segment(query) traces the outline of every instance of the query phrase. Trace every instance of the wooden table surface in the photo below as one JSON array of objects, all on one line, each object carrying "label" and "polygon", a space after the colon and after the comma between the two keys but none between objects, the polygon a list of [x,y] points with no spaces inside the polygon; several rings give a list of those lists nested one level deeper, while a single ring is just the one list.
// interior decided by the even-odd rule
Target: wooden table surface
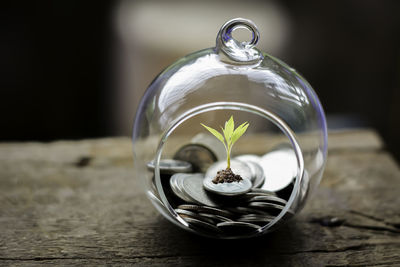
[{"label": "wooden table surface", "polygon": [[[173,225],[157,213],[146,198],[140,181],[134,176],[131,152],[130,138],[109,138],[105,139],[43,143],[0,143],[0,265],[125,265],[136,264],[142,266],[338,266],[400,266],[400,171],[396,163],[386,151],[379,137],[371,129],[330,133],[329,155],[324,177],[318,190],[299,215],[279,230],[260,238],[244,240],[210,240],[188,233]],[[326,223],[330,215],[344,222],[340,225]]]}]

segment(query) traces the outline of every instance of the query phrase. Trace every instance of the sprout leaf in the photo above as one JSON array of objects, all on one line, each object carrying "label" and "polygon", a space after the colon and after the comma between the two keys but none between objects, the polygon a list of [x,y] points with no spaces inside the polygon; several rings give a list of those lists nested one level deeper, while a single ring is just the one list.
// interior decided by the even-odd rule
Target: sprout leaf
[{"label": "sprout leaf", "polygon": [[200,124],[204,127],[216,137],[223,143],[224,143],[224,137],[216,130],[203,124]]},{"label": "sprout leaf", "polygon": [[244,123],[239,126],[235,129],[234,128],[234,123],[233,116],[231,116],[229,120],[225,122],[225,127],[223,128],[221,127],[223,135],[216,130],[201,123],[201,125],[207,129],[210,132],[218,139],[222,142],[224,146],[227,153],[227,168],[230,168],[230,155],[233,144],[245,133],[249,125],[248,121]]},{"label": "sprout leaf", "polygon": [[229,120],[226,122],[225,123],[225,127],[224,131],[225,139],[228,145],[231,143],[231,140],[234,129],[234,123],[233,116],[231,116]]},{"label": "sprout leaf", "polygon": [[233,132],[231,140],[232,144],[232,147],[233,145],[246,131],[249,125],[246,121],[245,123],[242,124]]}]

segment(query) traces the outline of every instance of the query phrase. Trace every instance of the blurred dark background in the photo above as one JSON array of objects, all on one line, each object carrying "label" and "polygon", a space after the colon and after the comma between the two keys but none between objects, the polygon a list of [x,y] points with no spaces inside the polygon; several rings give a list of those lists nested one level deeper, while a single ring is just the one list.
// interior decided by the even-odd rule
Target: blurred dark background
[{"label": "blurred dark background", "polygon": [[[0,31],[1,36],[0,85],[0,102],[2,126],[0,133],[0,141],[75,139],[120,135],[129,135],[137,103],[146,86],[155,75],[174,60],[190,52],[213,46],[217,30],[227,19],[239,16],[251,19],[258,24],[262,33],[265,16],[265,28],[272,27],[267,36],[260,37],[276,42],[263,43],[261,49],[278,57],[301,72],[312,85],[318,94],[328,116],[329,128],[334,129],[368,127],[375,128],[384,139],[389,150],[400,159],[400,118],[400,1],[364,1],[360,0],[338,1],[252,1],[244,3],[237,1],[104,1],[94,2],[70,0],[66,1],[8,1],[2,4]],[[156,29],[164,33],[163,23],[169,23],[179,31],[187,32],[187,27],[203,26],[201,20],[214,24],[199,42],[174,50],[168,49],[168,43],[156,38],[175,41],[175,36],[157,35]],[[155,43],[165,47],[150,46]],[[272,23],[266,19],[275,17]],[[131,24],[134,28],[124,27]],[[187,33],[185,38],[192,39]],[[127,87],[138,92],[133,93]]]}]

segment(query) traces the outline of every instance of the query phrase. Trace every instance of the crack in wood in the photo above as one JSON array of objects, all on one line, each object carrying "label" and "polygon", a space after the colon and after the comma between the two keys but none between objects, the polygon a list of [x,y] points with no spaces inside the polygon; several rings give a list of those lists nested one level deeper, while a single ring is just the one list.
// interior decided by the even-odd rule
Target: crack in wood
[{"label": "crack in wood", "polygon": [[386,224],[387,225],[392,226],[398,229],[400,229],[400,223],[392,223],[385,221],[386,220],[366,213],[354,210],[350,210],[350,213],[352,213],[366,218],[380,222],[382,222]]},{"label": "crack in wood", "polygon": [[400,261],[387,261],[383,262],[376,262],[369,264],[363,263],[347,264],[333,265],[329,264],[324,266],[327,267],[358,267],[363,266],[361,267],[374,266],[380,266],[384,265],[387,266],[391,265],[395,266],[400,265]]},{"label": "crack in wood", "polygon": [[[215,254],[201,255],[203,254],[189,254],[185,255],[179,254],[167,254],[163,255],[147,255],[127,257],[70,257],[43,257],[21,258],[11,258],[1,257],[0,261],[41,261],[64,260],[123,260],[146,259],[152,259],[161,258],[159,259],[168,258],[180,257],[207,256],[215,256]],[[363,251],[363,249],[380,246],[391,245],[400,245],[400,243],[396,242],[384,242],[382,243],[377,243],[361,244],[339,248],[333,249],[324,249],[304,250],[300,251],[286,252],[274,251],[274,254],[285,255],[292,255],[312,253],[334,253],[352,251]],[[342,266],[340,265],[331,265],[334,266]]]},{"label": "crack in wood", "polygon": [[345,222],[343,225],[343,226],[352,227],[350,228],[364,229],[378,231],[386,231],[397,234],[400,234],[400,230],[396,229],[394,229],[387,227],[383,226],[365,225],[352,224],[352,223]]},{"label": "crack in wood", "polygon": [[[378,244],[362,244],[351,246],[334,249],[320,249],[310,250],[298,251],[286,253],[278,253],[280,254],[291,255],[305,253],[327,253],[344,252],[354,250],[361,250],[362,248],[373,247],[378,245],[382,245],[382,243]],[[391,243],[383,243],[386,244],[393,244]]]},{"label": "crack in wood", "polygon": [[344,219],[334,216],[327,215],[327,216],[318,217],[314,217],[309,220],[310,223],[316,223],[324,227],[334,227],[345,226],[353,228],[362,229],[372,230],[377,231],[387,231],[392,233],[399,234],[400,232],[400,228],[399,230],[396,226],[395,228],[390,228],[394,226],[393,225],[389,223],[384,222],[384,220],[376,217],[370,216],[354,210],[352,210],[349,212],[376,221],[387,225],[391,227],[389,227],[377,225],[365,225],[357,224],[353,223],[348,220]]},{"label": "crack in wood", "polygon": [[123,257],[43,257],[21,258],[10,258],[2,257],[1,256],[0,261],[42,261],[61,260],[125,260],[142,259],[147,258],[152,259],[161,258],[159,259],[165,258],[169,258],[182,256],[183,255],[179,255],[175,254],[176,255],[145,255],[141,256]]}]

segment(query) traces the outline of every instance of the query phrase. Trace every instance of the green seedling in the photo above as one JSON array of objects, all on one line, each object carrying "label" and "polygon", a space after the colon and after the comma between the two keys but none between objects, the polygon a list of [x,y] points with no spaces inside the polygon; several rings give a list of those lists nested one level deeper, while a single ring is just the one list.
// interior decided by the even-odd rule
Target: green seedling
[{"label": "green seedling", "polygon": [[230,167],[230,156],[232,148],[232,147],[238,140],[246,131],[249,125],[248,121],[244,123],[239,126],[235,129],[234,128],[234,123],[233,116],[231,116],[229,120],[225,122],[225,126],[223,129],[221,126],[222,132],[224,134],[222,134],[216,130],[201,123],[202,126],[204,127],[211,133],[219,140],[222,142],[225,148],[227,156],[227,169],[231,168]]}]

